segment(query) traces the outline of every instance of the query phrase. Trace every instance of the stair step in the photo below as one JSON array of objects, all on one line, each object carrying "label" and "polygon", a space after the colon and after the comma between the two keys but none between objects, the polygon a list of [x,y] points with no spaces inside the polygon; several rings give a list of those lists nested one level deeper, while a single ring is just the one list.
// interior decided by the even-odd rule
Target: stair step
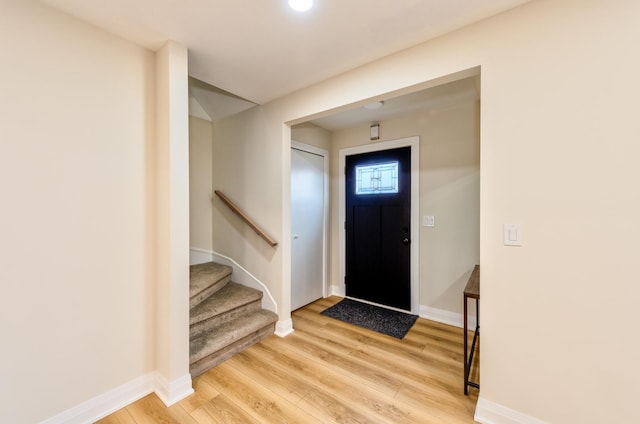
[{"label": "stair step", "polygon": [[212,296],[206,299],[190,310],[190,330],[192,338],[197,338],[203,332],[208,330],[208,328],[222,324],[238,317],[261,309],[261,300],[263,296],[262,292],[230,281],[225,287],[221,289]]},{"label": "stair step", "polygon": [[238,317],[232,320],[210,328],[199,337],[192,338],[190,342],[190,370],[193,377],[209,369],[249,346],[274,333],[277,315],[267,310],[258,310]]},{"label": "stair step", "polygon": [[192,265],[190,268],[190,308],[194,307],[206,299],[214,293],[222,289],[231,279],[232,268],[228,266],[213,262],[203,263],[204,264]]}]

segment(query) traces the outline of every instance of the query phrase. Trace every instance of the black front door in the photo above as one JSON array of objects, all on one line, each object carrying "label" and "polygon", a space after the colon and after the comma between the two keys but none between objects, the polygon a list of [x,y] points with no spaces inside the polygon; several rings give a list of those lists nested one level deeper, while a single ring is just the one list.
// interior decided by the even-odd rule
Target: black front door
[{"label": "black front door", "polygon": [[411,147],[405,147],[389,150],[346,156],[346,296],[407,310],[411,310],[410,258],[411,162]]}]

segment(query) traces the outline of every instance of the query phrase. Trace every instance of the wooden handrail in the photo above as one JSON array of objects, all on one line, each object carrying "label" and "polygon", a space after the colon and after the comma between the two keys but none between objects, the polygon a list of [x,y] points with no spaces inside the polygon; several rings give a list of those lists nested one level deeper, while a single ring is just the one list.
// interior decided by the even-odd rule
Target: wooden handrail
[{"label": "wooden handrail", "polygon": [[223,193],[219,190],[215,190],[214,193],[236,214],[248,225],[255,231],[257,235],[264,239],[270,246],[275,247],[278,243],[273,239],[263,230],[243,211],[232,201]]}]

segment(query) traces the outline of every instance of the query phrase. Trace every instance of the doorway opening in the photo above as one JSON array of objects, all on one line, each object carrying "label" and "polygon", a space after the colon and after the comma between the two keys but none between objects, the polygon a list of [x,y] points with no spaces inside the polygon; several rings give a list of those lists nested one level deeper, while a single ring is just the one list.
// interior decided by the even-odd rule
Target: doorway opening
[{"label": "doorway opening", "polygon": [[384,150],[347,156],[345,169],[346,215],[345,228],[346,250],[346,262],[345,289],[348,297],[364,300],[405,310],[410,310],[411,295],[410,290],[410,234],[411,222],[410,218],[411,200],[410,196],[411,178],[410,169],[411,147],[403,147],[390,150]]},{"label": "doorway opening", "polygon": [[[414,313],[419,313],[419,278],[418,271],[419,243],[411,243],[411,240],[418,240],[419,188],[419,136],[342,149],[339,151],[340,169],[345,169],[346,173],[341,175],[339,186],[340,190],[339,221],[344,223],[345,230],[340,232],[340,269],[345,282],[345,295],[363,301]],[[366,167],[372,164],[386,164],[386,170]],[[397,157],[398,181],[391,182],[394,172]],[[357,181],[356,166],[360,166],[360,187]],[[372,185],[377,185],[377,194],[369,194]],[[374,179],[362,185],[365,178]],[[361,195],[357,195],[359,187]]]},{"label": "doorway opening", "polygon": [[[334,158],[331,168],[330,246],[328,250],[327,289],[329,295],[348,297],[344,281],[346,273],[345,196],[345,158],[349,155],[402,147],[402,140],[415,138],[415,146],[412,150],[412,189],[410,237],[410,255],[411,313],[450,324],[461,326],[462,310],[458,295],[466,282],[474,265],[479,263],[479,188],[480,68],[474,68],[411,87],[364,100],[358,103],[291,121],[292,136],[327,149]],[[393,141],[378,142],[370,141],[370,126],[380,124],[382,139]],[[375,100],[383,100],[382,106],[374,110],[363,107]]]}]

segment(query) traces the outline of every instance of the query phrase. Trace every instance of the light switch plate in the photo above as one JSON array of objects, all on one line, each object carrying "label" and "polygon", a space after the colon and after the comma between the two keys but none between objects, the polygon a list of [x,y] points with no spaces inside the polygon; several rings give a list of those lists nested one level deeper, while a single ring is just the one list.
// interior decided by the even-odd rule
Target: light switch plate
[{"label": "light switch plate", "polygon": [[521,224],[503,224],[503,244],[506,246],[522,246],[522,231]]},{"label": "light switch plate", "polygon": [[423,217],[423,226],[426,227],[435,227],[435,216],[425,215]]}]

